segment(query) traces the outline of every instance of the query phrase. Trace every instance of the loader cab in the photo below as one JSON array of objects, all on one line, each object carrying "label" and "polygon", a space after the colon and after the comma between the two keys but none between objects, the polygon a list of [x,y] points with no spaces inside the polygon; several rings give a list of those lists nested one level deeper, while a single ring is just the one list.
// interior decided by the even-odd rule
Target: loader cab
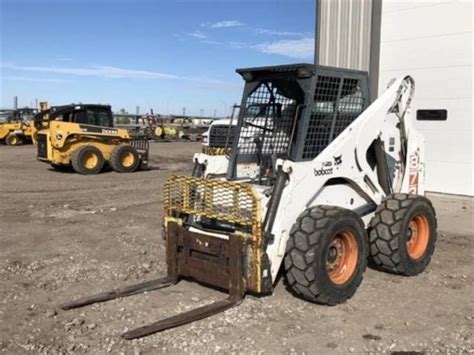
[{"label": "loader cab", "polygon": [[0,124],[4,124],[16,122],[14,119],[15,110],[1,110],[0,113]]},{"label": "loader cab", "polygon": [[242,69],[237,70],[245,82],[241,106],[229,159],[229,164],[226,179],[231,180],[248,180],[257,184],[271,185],[276,173],[275,166],[277,159],[289,159],[295,161],[307,161],[313,159],[363,112],[369,103],[368,76],[366,72],[307,64],[277,66]]},{"label": "loader cab", "polygon": [[21,108],[14,110],[0,110],[0,124],[5,123],[28,123],[32,121],[34,117],[38,110],[31,108]]},{"label": "loader cab", "polygon": [[16,115],[15,115],[19,121],[28,123],[32,121],[33,121],[35,115],[38,111],[37,109],[31,108],[22,108],[16,110]]},{"label": "loader cab", "polygon": [[82,106],[78,107],[75,107],[75,109],[70,115],[70,122],[81,124],[97,126],[106,127],[113,127],[113,117],[112,112],[110,106]]},{"label": "loader cab", "polygon": [[58,106],[54,106],[49,109],[41,112],[35,116],[36,125],[38,125],[42,122],[47,121],[59,121],[72,123],[76,123],[80,125],[107,127],[112,127],[114,126],[111,106],[105,105],[93,105],[89,104],[85,105],[82,104],[78,105],[71,104],[73,105]]}]

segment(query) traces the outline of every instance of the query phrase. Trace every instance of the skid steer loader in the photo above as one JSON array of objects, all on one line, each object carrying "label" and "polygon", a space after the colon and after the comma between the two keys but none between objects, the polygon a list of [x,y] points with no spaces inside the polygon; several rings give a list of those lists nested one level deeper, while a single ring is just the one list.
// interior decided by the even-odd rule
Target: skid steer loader
[{"label": "skid steer loader", "polygon": [[41,112],[35,116],[35,126],[38,130],[35,135],[37,143],[37,159],[49,163],[55,168],[70,166],[78,173],[86,175],[100,173],[105,163],[109,163],[115,172],[126,173],[136,171],[139,167],[144,168],[148,164],[149,143],[145,137],[131,135],[127,130],[114,127],[111,107],[106,105],[98,105],[84,104],[76,105],[72,104],[63,106],[56,106]]},{"label": "skid steer loader", "polygon": [[386,91],[369,106],[367,73],[305,64],[236,70],[246,80],[241,107],[249,107],[257,103],[272,107],[264,117],[250,117],[241,110],[230,155],[213,156],[200,153],[194,156],[195,168],[192,176],[172,176],[165,185],[164,231],[168,272],[166,277],[80,299],[63,305],[64,310],[173,285],[184,277],[204,284],[228,290],[230,297],[125,333],[123,337],[127,339],[137,338],[207,317],[239,304],[247,292],[258,295],[271,294],[280,270],[284,273],[288,287],[293,293],[311,302],[329,305],[336,305],[349,299],[360,285],[368,260],[377,268],[391,273],[411,276],[421,273],[429,263],[434,250],[436,237],[436,217],[431,202],[424,197],[424,164],[423,137],[414,129],[410,112],[410,105],[414,92],[414,81],[409,75],[393,81]]},{"label": "skid steer loader", "polygon": [[28,108],[21,109],[4,111],[1,113],[6,115],[4,122],[0,122],[0,141],[4,142],[6,145],[15,146],[26,143],[32,143],[33,139],[34,129],[32,122],[34,116],[37,110]]}]

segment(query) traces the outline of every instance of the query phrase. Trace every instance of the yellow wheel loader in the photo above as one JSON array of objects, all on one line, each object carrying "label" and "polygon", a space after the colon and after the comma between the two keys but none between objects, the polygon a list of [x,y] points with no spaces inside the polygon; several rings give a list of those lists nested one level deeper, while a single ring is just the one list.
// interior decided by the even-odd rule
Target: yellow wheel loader
[{"label": "yellow wheel loader", "polygon": [[10,146],[15,146],[26,143],[30,143],[33,141],[34,129],[32,122],[33,117],[36,111],[35,109],[24,108],[23,109],[3,111],[2,113],[5,117],[4,122],[0,124],[0,141],[1,141]]},{"label": "yellow wheel loader", "polygon": [[116,172],[123,173],[133,172],[140,168],[146,167],[148,163],[149,145],[147,140],[143,137],[131,135],[127,129],[114,128],[111,107],[106,105],[81,104],[77,105],[72,104],[63,106],[56,106],[41,112],[35,116],[35,126],[38,130],[35,135],[37,143],[37,159],[48,163],[56,168],[71,166],[78,173],[85,175],[98,174],[107,162]]},{"label": "yellow wheel loader", "polygon": [[[192,176],[171,176],[164,187],[164,235],[166,242],[167,277],[98,294],[65,304],[63,308],[68,309],[166,287],[175,284],[184,278],[230,291],[227,298],[185,312],[127,332],[122,336],[126,339],[134,339],[201,319],[238,305],[247,294],[264,295],[272,293],[281,273],[286,279],[288,287],[295,295],[310,302],[332,306],[344,302],[353,296],[361,284],[368,261],[380,270],[394,274],[409,276],[420,274],[429,264],[435,248],[437,223],[434,208],[424,194],[424,140],[414,126],[410,108],[414,93],[415,82],[409,75],[394,80],[383,94],[370,105],[368,90],[368,75],[364,72],[306,64],[295,64],[269,67],[241,69],[237,71],[245,81],[242,103],[229,156],[198,153],[194,157],[195,168]],[[249,109],[256,105],[266,109],[252,113]]]}]

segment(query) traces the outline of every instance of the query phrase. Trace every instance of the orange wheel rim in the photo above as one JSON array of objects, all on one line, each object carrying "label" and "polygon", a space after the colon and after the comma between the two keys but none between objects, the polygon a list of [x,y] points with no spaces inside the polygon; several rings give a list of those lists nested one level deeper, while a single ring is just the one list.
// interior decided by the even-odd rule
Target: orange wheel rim
[{"label": "orange wheel rim", "polygon": [[409,225],[407,245],[407,252],[411,259],[416,260],[420,259],[424,254],[427,248],[429,240],[430,229],[427,217],[423,215],[417,215],[410,221]]},{"label": "orange wheel rim", "polygon": [[347,282],[351,278],[355,271],[357,265],[359,253],[358,250],[358,243],[354,234],[350,232],[343,232],[336,235],[329,246],[328,254],[326,262],[326,266],[329,278],[331,282],[337,285],[341,285]]}]

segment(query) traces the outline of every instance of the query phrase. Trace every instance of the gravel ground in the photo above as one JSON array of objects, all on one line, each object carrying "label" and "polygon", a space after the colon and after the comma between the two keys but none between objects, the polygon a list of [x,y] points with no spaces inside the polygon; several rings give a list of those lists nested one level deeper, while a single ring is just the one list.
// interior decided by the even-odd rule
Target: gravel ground
[{"label": "gravel ground", "polygon": [[201,321],[134,341],[124,341],[118,336],[124,331],[223,297],[223,293],[184,281],[174,287],[66,312],[57,309],[62,302],[99,291],[165,275],[165,252],[161,234],[162,204],[162,187],[167,177],[173,174],[190,174],[192,153],[200,148],[193,143],[164,143],[151,145],[151,170],[129,174],[105,173],[95,176],[82,176],[69,172],[58,172],[35,160],[34,146],[0,147],[0,174],[2,203],[0,207],[0,351],[4,353],[64,354],[73,353],[113,354],[198,353],[361,353],[432,352],[451,353],[474,352],[473,337],[473,199],[433,195],[439,222],[439,237],[433,261],[424,274],[411,278],[391,275],[368,269],[363,282],[355,296],[345,304],[334,307],[314,305],[294,297],[280,280],[273,295],[263,298],[247,297],[241,306]]}]

